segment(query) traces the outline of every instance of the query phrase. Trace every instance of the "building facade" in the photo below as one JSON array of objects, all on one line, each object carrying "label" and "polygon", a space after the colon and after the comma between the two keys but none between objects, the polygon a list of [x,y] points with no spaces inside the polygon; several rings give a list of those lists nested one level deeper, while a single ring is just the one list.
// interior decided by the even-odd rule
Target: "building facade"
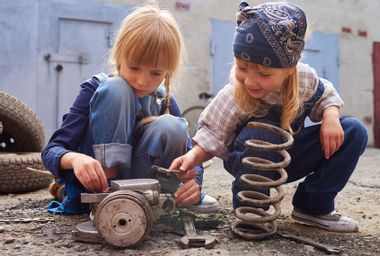
[{"label": "building facade", "polygon": [[[60,123],[62,114],[67,112],[79,88],[80,82],[94,73],[106,70],[106,59],[115,30],[124,16],[136,5],[153,3],[172,12],[179,23],[183,32],[187,49],[187,59],[180,75],[175,80],[172,91],[183,109],[199,104],[198,95],[202,92],[216,94],[228,80],[228,76],[232,61],[232,49],[231,42],[235,25],[234,21],[239,1],[231,0],[160,0],[153,1],[117,0],[16,0],[12,1],[0,0],[0,57],[0,89],[17,96],[31,107],[42,118],[48,138]],[[350,0],[331,0],[307,1],[295,0],[291,2],[303,8],[307,15],[309,27],[309,36],[303,60],[315,67],[320,75],[332,81],[340,93],[345,103],[341,114],[355,116],[367,126],[369,133],[369,144],[380,146],[380,30],[377,11],[380,7],[380,1]],[[246,1],[253,5],[266,1]]]}]

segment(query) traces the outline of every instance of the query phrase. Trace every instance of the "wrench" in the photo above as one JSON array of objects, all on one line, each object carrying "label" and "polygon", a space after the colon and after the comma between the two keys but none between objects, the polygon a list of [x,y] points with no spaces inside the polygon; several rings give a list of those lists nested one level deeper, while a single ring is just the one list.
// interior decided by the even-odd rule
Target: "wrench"
[{"label": "wrench", "polygon": [[339,248],[333,247],[320,243],[314,241],[310,239],[298,236],[285,232],[281,231],[277,231],[277,235],[278,235],[283,238],[289,239],[300,243],[308,245],[313,246],[313,247],[328,253],[331,254],[340,254],[341,252],[341,250]]},{"label": "wrench", "polygon": [[185,171],[173,169],[169,169],[161,167],[156,165],[153,165],[151,166],[152,170],[157,171],[159,173],[163,174],[167,174],[178,173],[185,172]]},{"label": "wrench", "polygon": [[183,249],[187,249],[191,247],[205,247],[206,249],[210,249],[214,247],[218,240],[214,237],[209,235],[197,235],[193,220],[189,217],[184,217],[183,220],[186,234],[185,236],[181,238],[180,244],[182,248]]}]

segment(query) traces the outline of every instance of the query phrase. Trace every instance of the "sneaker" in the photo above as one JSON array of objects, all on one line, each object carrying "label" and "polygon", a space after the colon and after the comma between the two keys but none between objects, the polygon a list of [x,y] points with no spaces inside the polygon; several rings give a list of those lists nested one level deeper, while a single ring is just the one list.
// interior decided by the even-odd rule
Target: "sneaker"
[{"label": "sneaker", "polygon": [[201,193],[201,199],[199,203],[193,205],[187,206],[185,207],[188,209],[195,211],[195,212],[204,214],[215,213],[218,211],[218,201],[214,198],[210,196],[205,194],[206,193]]},{"label": "sneaker", "polygon": [[310,215],[300,210],[294,208],[291,215],[294,220],[307,224],[318,227],[325,230],[329,231],[340,232],[358,232],[358,222],[348,217],[343,216],[334,211],[330,213],[322,215]]}]

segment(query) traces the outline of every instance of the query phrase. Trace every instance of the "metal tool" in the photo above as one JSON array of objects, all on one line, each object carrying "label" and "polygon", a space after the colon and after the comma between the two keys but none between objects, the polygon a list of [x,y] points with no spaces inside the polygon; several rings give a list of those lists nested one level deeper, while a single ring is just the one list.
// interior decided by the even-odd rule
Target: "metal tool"
[{"label": "metal tool", "polygon": [[217,243],[217,239],[214,237],[210,235],[199,235],[197,234],[193,220],[189,217],[184,217],[183,220],[185,230],[186,234],[185,236],[181,238],[180,244],[183,249],[185,249],[193,247],[203,247],[207,249],[212,249],[215,245]]},{"label": "metal tool", "polygon": [[169,169],[154,165],[151,166],[152,170],[159,172],[157,173],[168,174],[186,172],[186,171],[174,169]]},{"label": "metal tool", "polygon": [[330,254],[339,254],[342,252],[339,248],[330,246],[328,245],[313,241],[313,240],[304,237],[296,236],[296,235],[281,231],[277,231],[277,235],[278,235],[281,237],[288,239],[304,244],[309,245],[317,249],[321,250]]}]

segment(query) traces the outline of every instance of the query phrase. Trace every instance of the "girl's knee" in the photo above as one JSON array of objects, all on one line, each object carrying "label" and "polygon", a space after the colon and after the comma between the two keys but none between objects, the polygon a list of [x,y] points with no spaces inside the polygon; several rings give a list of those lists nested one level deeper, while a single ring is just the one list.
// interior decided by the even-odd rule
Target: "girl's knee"
[{"label": "girl's knee", "polygon": [[363,148],[365,148],[367,144],[368,139],[368,135],[367,128],[356,118],[350,117],[346,117],[348,118],[343,118],[341,121],[342,126],[344,130],[345,136],[345,140],[351,141],[357,146],[362,145]]},{"label": "girl's knee", "polygon": [[164,137],[171,141],[175,142],[179,144],[186,144],[188,137],[188,133],[187,129],[188,129],[186,121],[182,118],[177,117],[170,115],[166,114],[161,116],[152,124],[155,126],[155,132],[158,137]]},{"label": "girl's knee", "polygon": [[98,89],[98,93],[103,97],[107,97],[111,100],[117,104],[120,103],[127,101],[133,100],[135,97],[134,91],[133,91],[132,87],[128,85],[124,79],[120,77],[111,77],[100,84]]}]

